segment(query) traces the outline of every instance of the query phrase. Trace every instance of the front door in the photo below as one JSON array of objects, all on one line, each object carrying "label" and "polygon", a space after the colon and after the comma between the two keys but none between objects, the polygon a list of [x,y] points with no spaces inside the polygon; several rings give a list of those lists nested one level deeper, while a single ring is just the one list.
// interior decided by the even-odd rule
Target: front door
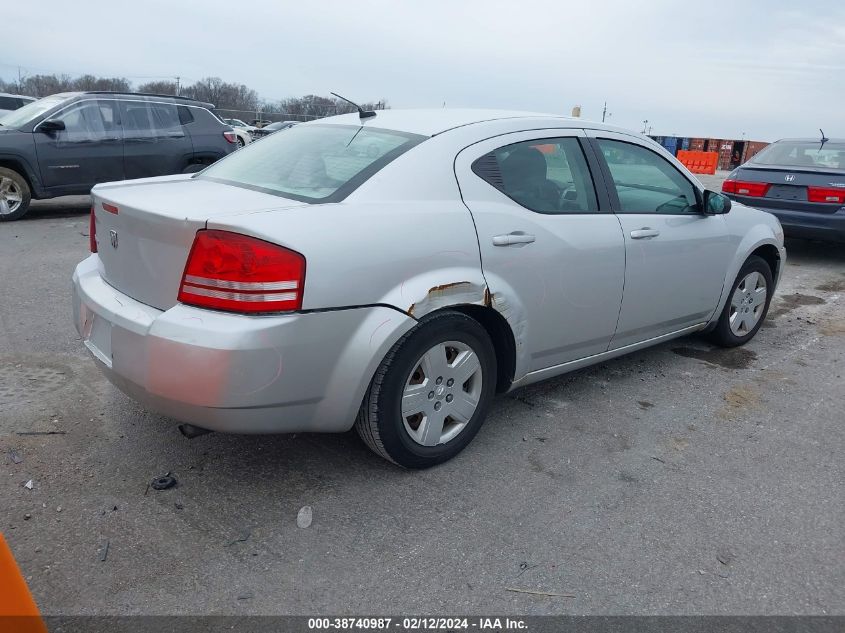
[{"label": "front door", "polygon": [[606,351],[615,329],[622,295],[625,262],[624,243],[618,219],[606,207],[606,196],[597,194],[583,145],[586,136],[581,130],[553,129],[503,135],[478,143],[463,150],[456,159],[456,171],[463,199],[473,215],[478,234],[483,272],[492,296],[492,305],[510,321],[517,339],[517,379],[528,373]]},{"label": "front door", "polygon": [[63,121],[65,130],[43,131],[36,125],[33,132],[42,181],[48,190],[57,195],[64,193],[86,192],[97,183],[124,179],[122,135],[113,100],[87,99],[71,105],[50,118]]},{"label": "front door", "polygon": [[735,246],[728,234],[723,215],[704,215],[700,210],[700,189],[658,151],[641,144],[636,137],[595,131],[598,157],[603,163],[610,196],[623,230],[627,257],[624,294],[616,333],[610,347],[614,349],[653,338],[706,322],[713,313],[720,299],[724,278],[725,262],[730,260]]}]

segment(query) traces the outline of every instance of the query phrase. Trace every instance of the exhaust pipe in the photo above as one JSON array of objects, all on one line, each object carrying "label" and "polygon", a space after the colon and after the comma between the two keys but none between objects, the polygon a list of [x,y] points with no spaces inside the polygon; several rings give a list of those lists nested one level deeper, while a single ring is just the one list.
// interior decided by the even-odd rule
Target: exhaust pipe
[{"label": "exhaust pipe", "polygon": [[214,432],[212,430],[196,426],[188,423],[187,423],[177,425],[178,430],[181,434],[188,439],[191,439]]}]

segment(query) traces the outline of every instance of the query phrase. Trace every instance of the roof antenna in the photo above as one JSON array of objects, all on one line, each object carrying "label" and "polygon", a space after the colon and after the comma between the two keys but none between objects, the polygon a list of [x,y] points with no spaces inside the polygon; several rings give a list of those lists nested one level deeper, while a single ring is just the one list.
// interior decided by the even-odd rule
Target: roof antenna
[{"label": "roof antenna", "polygon": [[362,120],[376,116],[376,112],[371,110],[363,110],[361,106],[350,100],[334,92],[330,92],[330,94],[352,105],[357,109],[360,119]]}]

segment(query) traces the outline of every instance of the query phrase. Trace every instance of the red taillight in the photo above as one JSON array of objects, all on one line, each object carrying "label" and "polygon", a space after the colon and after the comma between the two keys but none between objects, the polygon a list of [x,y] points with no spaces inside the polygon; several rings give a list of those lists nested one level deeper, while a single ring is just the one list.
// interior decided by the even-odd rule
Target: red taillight
[{"label": "red taillight", "polygon": [[730,193],[738,195],[753,197],[764,197],[771,185],[769,183],[755,182],[750,182],[731,180],[725,180],[722,185],[722,191],[725,193]]},{"label": "red taillight", "polygon": [[818,203],[830,203],[845,204],[845,189],[832,188],[816,187],[808,187],[808,201]]},{"label": "red taillight", "polygon": [[232,131],[224,131],[223,134],[224,137],[228,142],[233,144],[237,143],[237,135]]},{"label": "red taillight", "polygon": [[90,213],[89,228],[89,244],[91,253],[98,253],[96,235],[96,225],[95,208],[93,204],[92,205]]},{"label": "red taillight", "polygon": [[305,258],[299,253],[262,240],[231,232],[215,230],[201,230],[197,233],[187,261],[178,296],[179,302],[201,307],[248,313],[286,311],[301,309],[305,275]]}]

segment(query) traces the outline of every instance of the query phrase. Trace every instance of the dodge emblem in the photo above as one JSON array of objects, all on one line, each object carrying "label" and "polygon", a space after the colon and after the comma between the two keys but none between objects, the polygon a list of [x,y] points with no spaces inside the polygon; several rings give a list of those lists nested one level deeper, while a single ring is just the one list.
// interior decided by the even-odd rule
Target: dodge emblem
[{"label": "dodge emblem", "polygon": [[110,239],[110,243],[113,248],[116,249],[118,248],[118,236],[117,231],[113,230],[110,230],[109,233]]}]

